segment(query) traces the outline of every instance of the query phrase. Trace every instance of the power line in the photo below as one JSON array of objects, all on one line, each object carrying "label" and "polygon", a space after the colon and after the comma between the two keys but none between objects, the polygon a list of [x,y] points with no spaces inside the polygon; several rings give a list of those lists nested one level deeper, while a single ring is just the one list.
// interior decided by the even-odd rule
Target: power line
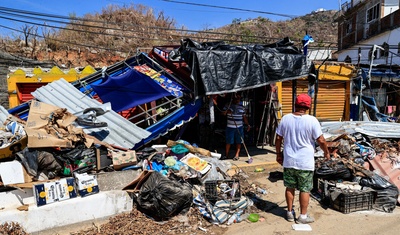
[{"label": "power line", "polygon": [[244,9],[240,8],[228,7],[212,5],[195,3],[189,2],[178,1],[168,0],[163,0],[161,1],[174,3],[181,4],[190,5],[215,8],[223,9],[240,11],[256,13],[272,15],[285,17],[290,18],[294,18],[299,16],[293,15],[284,14],[278,13],[270,12],[255,10]]},{"label": "power line", "polygon": [[[78,20],[84,22],[88,22],[106,24],[115,24],[119,25],[118,23],[114,22],[103,21],[93,20],[81,18],[71,17],[71,18],[63,16],[52,15],[39,13],[35,12],[16,10],[11,10],[11,12],[18,12],[24,14],[30,14],[28,15],[23,15],[6,12],[9,10],[4,11],[0,6],[0,13],[31,19],[38,20],[48,21],[56,23],[67,24],[92,28],[115,30],[119,30],[120,31],[124,29],[118,28],[114,28],[101,26],[80,24],[75,22],[70,22],[60,21],[52,19],[48,19],[29,16],[32,15],[43,16],[55,18],[74,20]],[[153,26],[146,26],[146,28],[151,29],[156,29],[172,31],[189,32],[193,32],[212,35],[233,36],[251,38],[259,38],[271,40],[277,40],[281,38],[276,38],[261,36],[257,36],[238,34],[231,34],[212,31],[185,30],[182,29],[157,27]],[[131,26],[136,27],[138,26],[143,27],[143,25],[133,24],[124,24],[124,26]],[[183,36],[181,35],[167,35],[170,36]],[[142,32],[140,31],[132,31],[135,32]],[[204,38],[207,39],[215,39],[211,38]],[[116,36],[121,36],[120,34]]]},{"label": "power line", "polygon": [[[0,11],[11,12],[15,12],[28,15],[23,17],[29,17],[33,18],[30,15],[42,16],[52,18],[67,19],[67,20],[87,22],[95,23],[106,24],[120,25],[121,24],[116,22],[110,21],[103,21],[83,18],[75,17],[70,17],[51,14],[45,14],[37,12],[29,11],[14,9],[10,8],[0,7]],[[230,34],[212,31],[190,30],[187,29],[169,28],[153,26],[146,26],[146,28],[153,29],[172,31],[175,31],[191,33],[203,33],[221,35],[232,35]],[[96,27],[108,29],[120,30],[122,29],[116,28],[105,27],[99,26],[90,26],[86,25],[84,26],[91,27]],[[125,26],[130,26],[135,27],[139,26],[143,27],[143,25],[124,23]],[[49,19],[43,19],[42,17],[42,20],[47,20],[55,22],[55,20]],[[274,38],[270,38],[262,36],[261,35],[262,38],[271,39],[276,39]],[[68,22],[60,21],[57,22],[67,24]],[[73,22],[69,22],[70,23],[68,24],[73,24]],[[12,13],[7,13],[10,14]],[[239,35],[242,36],[244,35]]]},{"label": "power line", "polygon": [[[81,32],[85,33],[89,33],[99,35],[113,36],[130,38],[139,39],[148,39],[148,38],[132,36],[123,35],[119,34],[112,34],[104,32],[86,31],[88,30],[75,29],[64,27],[51,25],[43,23],[36,23],[28,21],[20,20],[17,19],[0,16],[0,18],[14,21],[24,23],[29,24],[46,27],[60,29],[70,31]],[[171,40],[161,39],[157,39],[163,41],[171,42]],[[102,29],[108,29],[106,28],[100,27]],[[79,25],[82,26],[86,26],[84,25]],[[99,27],[95,27],[98,28],[100,28]]]},{"label": "power line", "polygon": [[[123,30],[119,28],[112,28],[108,27],[91,25],[81,24],[74,22],[68,22],[51,19],[47,19],[30,16],[22,15],[21,14],[26,14],[41,16],[52,17],[71,20],[79,20],[83,22],[89,22],[118,24],[114,22],[108,22],[81,18],[60,16],[56,15],[48,14],[44,14],[36,12],[27,11],[0,7],[0,11],[1,13],[29,19],[38,20],[48,21],[57,23],[75,25],[84,27],[102,29]],[[74,31],[87,33],[98,34],[121,37],[134,38],[144,40],[150,40],[165,41],[169,43],[176,40],[157,39],[151,39],[147,37],[139,37],[129,36],[117,34],[103,33],[99,33],[91,31],[75,29],[59,27],[46,24],[41,24],[35,23],[28,21],[24,21],[12,18],[0,17],[6,19],[10,20],[15,21],[38,25],[40,26]],[[238,34],[230,34],[211,31],[183,30],[159,27],[143,26],[152,29],[160,29],[169,30],[186,31],[197,32],[203,34],[210,35],[214,35],[214,34],[227,36],[232,37],[254,38],[261,39],[277,40],[281,38],[275,38],[259,36],[248,35]],[[247,41],[234,40],[225,38],[209,38],[200,36],[190,35],[192,38],[196,38],[204,40],[223,41],[231,42],[236,43],[250,43]],[[186,37],[189,35],[166,35],[168,36],[182,37]],[[258,44],[263,44],[267,42],[252,42]],[[18,14],[6,12],[10,10],[12,12],[22,13]],[[134,31],[130,30],[130,32],[143,32],[141,31]],[[138,26],[137,24],[127,24],[129,25]],[[61,39],[57,41],[63,42]],[[74,45],[80,45],[79,43]],[[94,45],[89,47],[95,47]],[[178,39],[175,41],[178,42]]]},{"label": "power line", "polygon": [[[17,22],[35,25],[45,27],[65,30],[67,31],[71,31],[84,33],[88,33],[98,35],[110,36],[136,39],[143,40],[151,40],[164,41],[170,43],[174,42],[179,43],[180,39],[175,39],[171,40],[160,38],[150,38],[143,36],[141,37],[137,36],[133,36],[118,34],[114,34],[103,32],[98,32],[79,29],[64,27],[56,26],[48,24],[42,23],[38,23],[27,21],[1,16],[0,18],[8,20],[16,21]],[[205,40],[224,41],[236,43],[248,43],[248,41],[239,40],[235,40],[224,38],[210,38],[192,35],[191,38],[201,39]],[[170,37],[172,36],[181,38],[186,36],[184,35],[169,34],[163,36]],[[226,34],[226,36],[230,36],[247,37],[246,35]],[[92,26],[82,25],[83,24],[70,23],[74,25],[86,27],[92,27]],[[100,29],[108,29],[110,28],[98,26],[93,26],[95,28]],[[130,32],[135,32],[144,33],[141,31],[134,31],[130,30]],[[150,33],[146,32],[149,34],[161,35],[156,33]],[[61,21],[55,21],[56,23]],[[257,37],[256,35],[251,37]],[[53,20],[49,20],[50,22]],[[117,29],[122,30],[123,29]]]},{"label": "power line", "polygon": [[[44,36],[33,33],[30,33],[31,36],[37,37],[50,40],[50,41],[54,41],[62,43],[71,45],[78,46],[93,48],[105,50],[109,51],[112,50],[118,52],[126,53],[129,51],[121,50],[113,48],[84,44],[77,43],[53,38],[47,38]],[[150,40],[165,41],[170,43],[174,41],[170,40],[164,39],[154,39],[142,37],[137,37],[140,39],[146,40]],[[16,31],[14,32],[24,33],[23,31],[19,30],[9,27],[5,26],[0,24],[0,27],[5,28],[9,30]],[[176,40],[177,44],[180,42],[180,38]],[[54,26],[45,25],[43,26],[50,27],[56,27]]]}]

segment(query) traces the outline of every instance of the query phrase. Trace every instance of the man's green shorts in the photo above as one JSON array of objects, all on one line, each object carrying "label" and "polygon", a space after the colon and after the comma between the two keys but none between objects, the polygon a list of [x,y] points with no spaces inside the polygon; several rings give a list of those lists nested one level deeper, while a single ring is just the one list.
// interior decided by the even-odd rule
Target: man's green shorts
[{"label": "man's green shorts", "polygon": [[313,171],[305,170],[301,170],[290,168],[284,168],[283,175],[284,186],[288,188],[294,188],[300,191],[301,192],[309,192],[312,190],[313,186]]}]

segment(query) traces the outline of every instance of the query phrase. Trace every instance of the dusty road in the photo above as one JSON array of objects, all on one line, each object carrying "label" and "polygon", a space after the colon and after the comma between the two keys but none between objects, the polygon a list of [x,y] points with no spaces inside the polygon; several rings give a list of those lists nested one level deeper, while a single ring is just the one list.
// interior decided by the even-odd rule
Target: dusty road
[{"label": "dusty road", "polygon": [[[289,235],[294,234],[323,234],[330,235],[351,234],[355,235],[362,234],[397,234],[400,230],[400,206],[397,206],[393,213],[389,213],[379,212],[374,210],[370,211],[362,211],[345,214],[329,208],[324,208],[316,199],[311,199],[310,203],[309,212],[317,221],[311,224],[312,231],[296,231],[291,228],[293,223],[285,221],[286,206],[283,183],[281,179],[277,180],[268,178],[268,172],[254,173],[249,167],[248,173],[250,177],[249,179],[263,186],[264,184],[269,194],[260,196],[265,202],[265,208],[259,213],[265,220],[254,223],[244,222],[230,225],[227,231],[222,234],[237,235],[244,234],[248,235],[265,234]],[[296,193],[295,207],[296,215],[299,215],[298,193]],[[281,172],[281,168],[271,169],[274,173]]]}]

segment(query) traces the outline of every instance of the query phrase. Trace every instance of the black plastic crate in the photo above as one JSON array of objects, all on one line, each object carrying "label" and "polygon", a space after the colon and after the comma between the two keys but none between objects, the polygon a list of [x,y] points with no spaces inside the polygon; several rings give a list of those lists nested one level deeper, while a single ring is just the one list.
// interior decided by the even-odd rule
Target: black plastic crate
[{"label": "black plastic crate", "polygon": [[205,193],[204,197],[208,200],[214,202],[220,200],[226,200],[239,201],[241,197],[241,194],[240,185],[239,181],[231,180],[213,180],[211,181],[209,180],[204,182],[205,189]]},{"label": "black plastic crate", "polygon": [[[371,190],[364,190],[351,192],[347,191],[342,191],[338,189],[334,189],[330,191],[331,206],[332,208],[346,214],[348,213],[365,210],[371,210],[373,206],[375,195],[375,191]],[[338,193],[341,193],[333,200],[332,196]]]},{"label": "black plastic crate", "polygon": [[320,195],[322,200],[325,200],[330,198],[329,191],[336,186],[336,182],[334,181],[330,181],[322,179],[318,179],[317,182],[317,191]]}]

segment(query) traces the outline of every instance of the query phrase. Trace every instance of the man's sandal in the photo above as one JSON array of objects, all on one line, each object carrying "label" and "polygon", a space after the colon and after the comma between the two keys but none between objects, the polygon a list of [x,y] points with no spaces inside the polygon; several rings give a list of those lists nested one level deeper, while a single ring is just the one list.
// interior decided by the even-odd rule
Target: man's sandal
[{"label": "man's sandal", "polygon": [[239,159],[239,157],[237,156],[233,158],[234,161],[238,161]]}]

